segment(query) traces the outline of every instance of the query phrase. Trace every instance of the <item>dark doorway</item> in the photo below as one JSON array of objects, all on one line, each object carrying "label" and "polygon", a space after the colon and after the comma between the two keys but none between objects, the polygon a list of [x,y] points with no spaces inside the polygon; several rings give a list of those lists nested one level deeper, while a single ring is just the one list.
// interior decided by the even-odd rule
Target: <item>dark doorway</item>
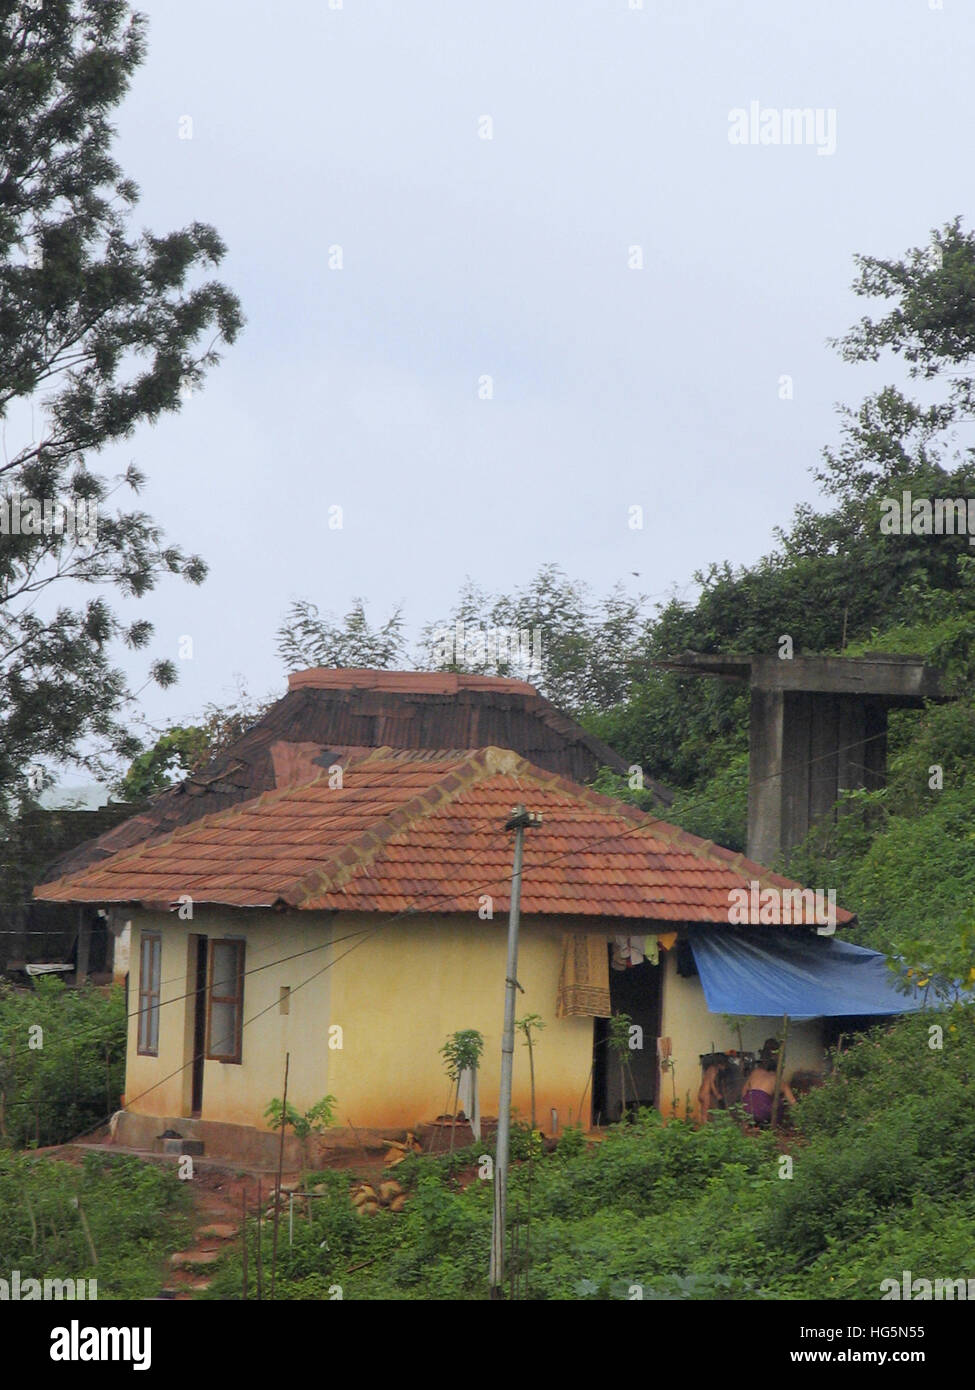
[{"label": "dark doorway", "polygon": [[191,1118],[199,1118],[202,1112],[206,1030],[206,1003],[208,940],[206,936],[195,936],[196,949],[195,956],[195,980],[191,1106]]},{"label": "dark doorway", "polygon": [[593,1124],[603,1124],[617,1122],[623,1114],[624,1086],[626,1111],[657,1106],[659,1089],[657,1042],[660,1025],[660,967],[645,961],[622,971],[610,969],[610,1002],[614,1015],[625,1014],[642,1033],[633,1035],[633,1041],[640,1045],[628,1047],[621,1080],[619,1057],[610,1045],[610,1025],[608,1019],[596,1019],[594,1029],[593,1096]]}]

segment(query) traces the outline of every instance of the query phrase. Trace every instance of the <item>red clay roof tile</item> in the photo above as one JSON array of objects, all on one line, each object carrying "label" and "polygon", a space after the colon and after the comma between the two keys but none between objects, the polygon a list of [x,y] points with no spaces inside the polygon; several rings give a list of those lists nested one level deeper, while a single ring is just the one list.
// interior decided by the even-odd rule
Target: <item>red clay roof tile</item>
[{"label": "red clay roof tile", "polygon": [[[341,788],[330,787],[327,773],[304,786],[279,789],[144,843],[35,890],[35,896],[47,901],[172,903],[185,894],[197,902],[259,907],[282,903],[305,910],[477,912],[481,894],[491,894],[495,916],[507,911],[511,869],[511,835],[502,827],[514,803],[542,813],[542,825],[526,833],[522,894],[523,913],[669,922],[728,923],[729,893],[757,879],[763,887],[798,888],[792,881],[625,804],[600,795],[535,766],[509,751],[493,748],[435,759],[424,753],[416,757],[383,748],[348,764]],[[837,924],[850,923],[852,915],[837,909]]]}]

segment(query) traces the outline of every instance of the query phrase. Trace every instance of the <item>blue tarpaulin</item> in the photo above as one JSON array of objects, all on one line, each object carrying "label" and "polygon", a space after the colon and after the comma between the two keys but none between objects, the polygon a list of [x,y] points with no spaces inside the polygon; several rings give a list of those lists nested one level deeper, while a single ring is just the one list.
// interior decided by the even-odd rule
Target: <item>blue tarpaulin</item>
[{"label": "blue tarpaulin", "polygon": [[885,955],[828,936],[790,934],[778,929],[749,928],[691,933],[690,940],[709,1011],[715,1013],[781,1017],[786,1014],[795,1019],[857,1015],[890,1015],[916,1011],[924,1006],[923,996],[916,988],[906,995],[895,989]]}]

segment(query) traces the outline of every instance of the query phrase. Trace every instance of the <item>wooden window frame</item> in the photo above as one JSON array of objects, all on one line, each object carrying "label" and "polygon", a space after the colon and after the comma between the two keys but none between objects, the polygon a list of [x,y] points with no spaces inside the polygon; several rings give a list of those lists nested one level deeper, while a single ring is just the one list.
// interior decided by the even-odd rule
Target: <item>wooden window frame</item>
[{"label": "wooden window frame", "polygon": [[[242,1064],[242,1043],[245,941],[238,938],[211,938],[209,945],[207,992],[206,1042],[205,1059],[230,1064]],[[234,1008],[235,1032],[233,1053],[227,1054],[215,1053],[212,1044],[212,1006],[214,1002],[221,1004],[232,1004]],[[233,947],[236,951],[236,989],[233,995],[214,995],[213,982],[216,947]]]},{"label": "wooden window frame", "polygon": [[[137,1054],[158,1057],[160,1027],[162,935],[157,932],[140,934],[139,1008],[138,1013]],[[153,988],[154,969],[153,964],[158,961],[159,988]],[[151,1024],[155,1016],[155,1046],[152,1045],[153,1028]],[[148,972],[146,968],[147,946],[149,959]]]}]

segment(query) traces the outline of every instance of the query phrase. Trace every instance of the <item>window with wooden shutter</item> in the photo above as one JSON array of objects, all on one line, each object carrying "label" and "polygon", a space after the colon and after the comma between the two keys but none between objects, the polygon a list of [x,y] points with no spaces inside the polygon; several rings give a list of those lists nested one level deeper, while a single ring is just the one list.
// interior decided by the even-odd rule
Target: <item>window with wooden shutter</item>
[{"label": "window with wooden shutter", "polygon": [[236,1063],[241,1063],[244,966],[244,942],[236,940],[212,940],[210,947],[207,1044],[207,1059]]},{"label": "window with wooden shutter", "polygon": [[138,1053],[145,1055],[158,1056],[160,1006],[162,940],[160,935],[142,933],[140,941],[139,1010],[138,1019]]}]

